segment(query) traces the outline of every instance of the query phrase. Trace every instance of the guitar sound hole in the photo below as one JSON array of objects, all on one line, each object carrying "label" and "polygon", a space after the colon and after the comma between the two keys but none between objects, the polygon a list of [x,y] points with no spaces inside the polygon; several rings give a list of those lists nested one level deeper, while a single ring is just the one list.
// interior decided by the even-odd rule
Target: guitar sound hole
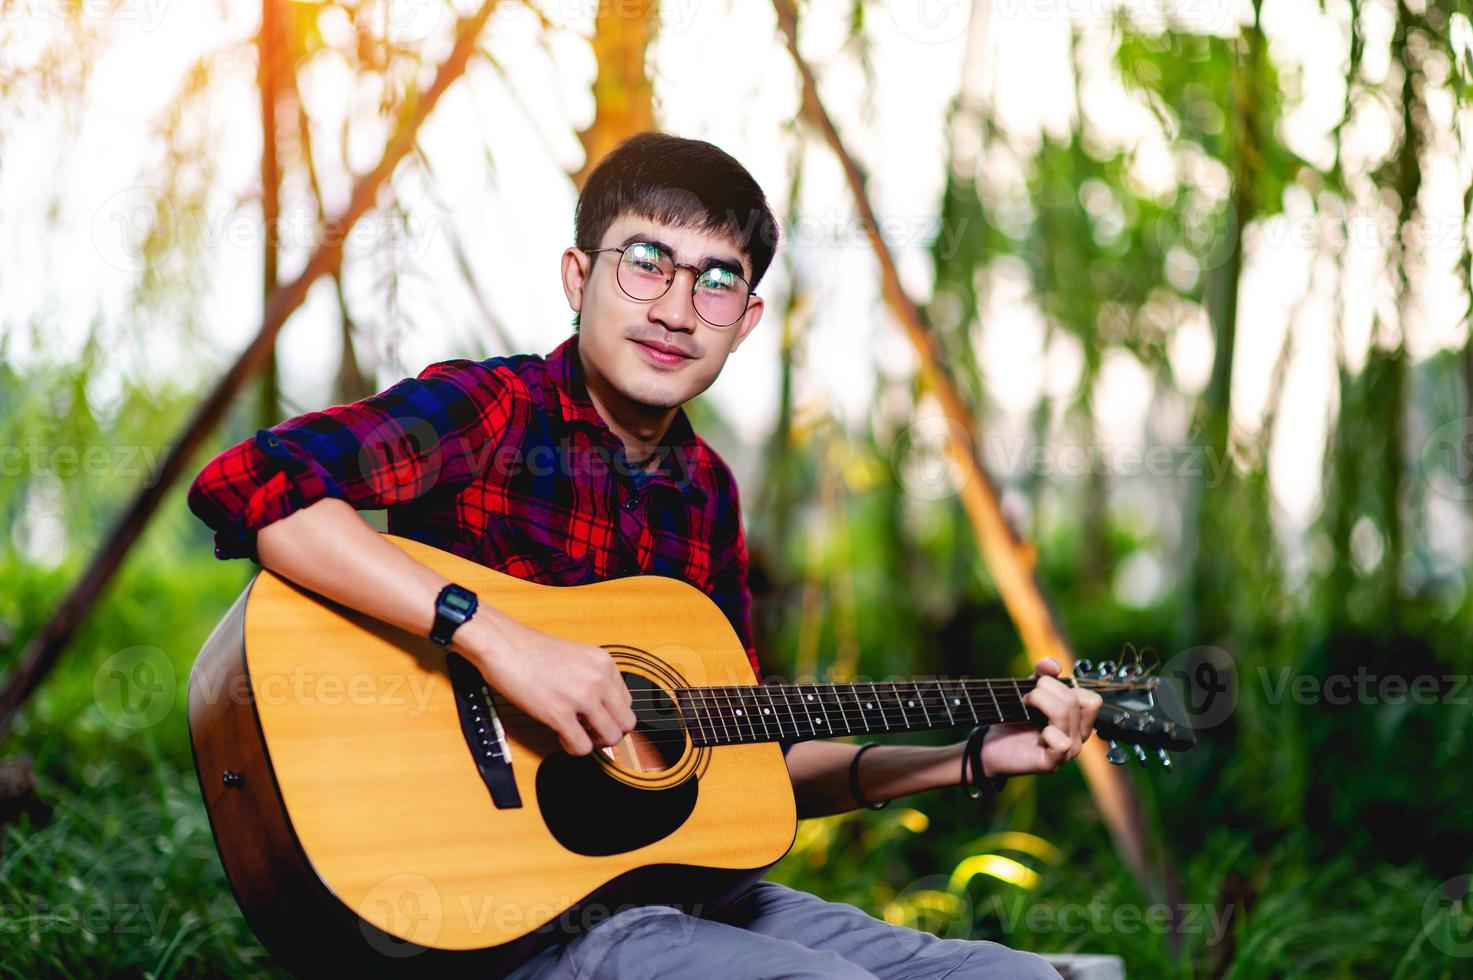
[{"label": "guitar sound hole", "polygon": [[685,751],[687,736],[677,705],[666,692],[649,679],[637,674],[623,673],[622,677],[632,696],[636,727],[617,743],[600,749],[613,764],[626,771],[648,775],[664,772],[678,763]]}]

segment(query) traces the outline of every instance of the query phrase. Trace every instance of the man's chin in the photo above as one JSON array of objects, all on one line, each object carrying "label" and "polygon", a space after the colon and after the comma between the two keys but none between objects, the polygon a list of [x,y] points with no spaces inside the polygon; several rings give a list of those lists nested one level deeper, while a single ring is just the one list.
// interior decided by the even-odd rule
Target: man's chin
[{"label": "man's chin", "polygon": [[679,407],[695,395],[676,388],[670,385],[640,380],[632,382],[621,379],[613,385],[618,392],[631,402],[652,409],[666,410]]}]

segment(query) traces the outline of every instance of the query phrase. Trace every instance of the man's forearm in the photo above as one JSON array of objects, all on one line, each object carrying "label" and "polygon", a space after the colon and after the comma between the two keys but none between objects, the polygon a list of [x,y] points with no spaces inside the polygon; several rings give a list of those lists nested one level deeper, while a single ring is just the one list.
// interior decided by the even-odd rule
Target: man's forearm
[{"label": "man's forearm", "polygon": [[[428,636],[433,625],[435,598],[448,580],[379,535],[346,501],[326,497],[258,531],[257,552],[262,566],[313,592],[419,636]],[[472,618],[455,633],[451,649],[459,651],[494,648],[509,620],[504,614],[483,604]]]},{"label": "man's forearm", "polygon": [[[961,743],[942,746],[880,745],[866,752],[860,761],[858,780],[865,799],[875,803],[935,788],[959,785]],[[850,787],[850,766],[860,745],[828,740],[816,740],[795,744],[789,750],[786,758],[796,797],[799,818],[808,818],[853,810],[860,807]]]}]

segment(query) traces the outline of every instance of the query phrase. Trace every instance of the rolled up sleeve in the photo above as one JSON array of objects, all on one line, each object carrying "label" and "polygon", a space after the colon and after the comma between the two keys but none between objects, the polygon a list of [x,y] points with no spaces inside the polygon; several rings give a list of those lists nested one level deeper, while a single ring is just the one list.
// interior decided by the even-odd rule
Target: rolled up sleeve
[{"label": "rolled up sleeve", "polygon": [[359,401],[303,414],[266,429],[220,453],[203,468],[187,491],[190,510],[215,532],[215,555],[222,559],[246,557],[258,562],[256,537],[260,529],[326,497],[340,498],[359,510],[381,509],[466,485],[490,457],[490,448],[505,432],[512,419],[518,390],[513,376],[464,358],[430,364],[419,375]]}]

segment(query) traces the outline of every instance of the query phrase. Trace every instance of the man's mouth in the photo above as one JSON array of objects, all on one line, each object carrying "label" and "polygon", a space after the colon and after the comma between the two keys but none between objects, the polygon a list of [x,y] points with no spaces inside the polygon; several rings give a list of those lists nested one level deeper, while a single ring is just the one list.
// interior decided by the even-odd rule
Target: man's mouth
[{"label": "man's mouth", "polygon": [[689,359],[693,356],[676,346],[653,340],[635,340],[634,342],[641,347],[649,358],[657,363],[665,365],[677,365]]}]

